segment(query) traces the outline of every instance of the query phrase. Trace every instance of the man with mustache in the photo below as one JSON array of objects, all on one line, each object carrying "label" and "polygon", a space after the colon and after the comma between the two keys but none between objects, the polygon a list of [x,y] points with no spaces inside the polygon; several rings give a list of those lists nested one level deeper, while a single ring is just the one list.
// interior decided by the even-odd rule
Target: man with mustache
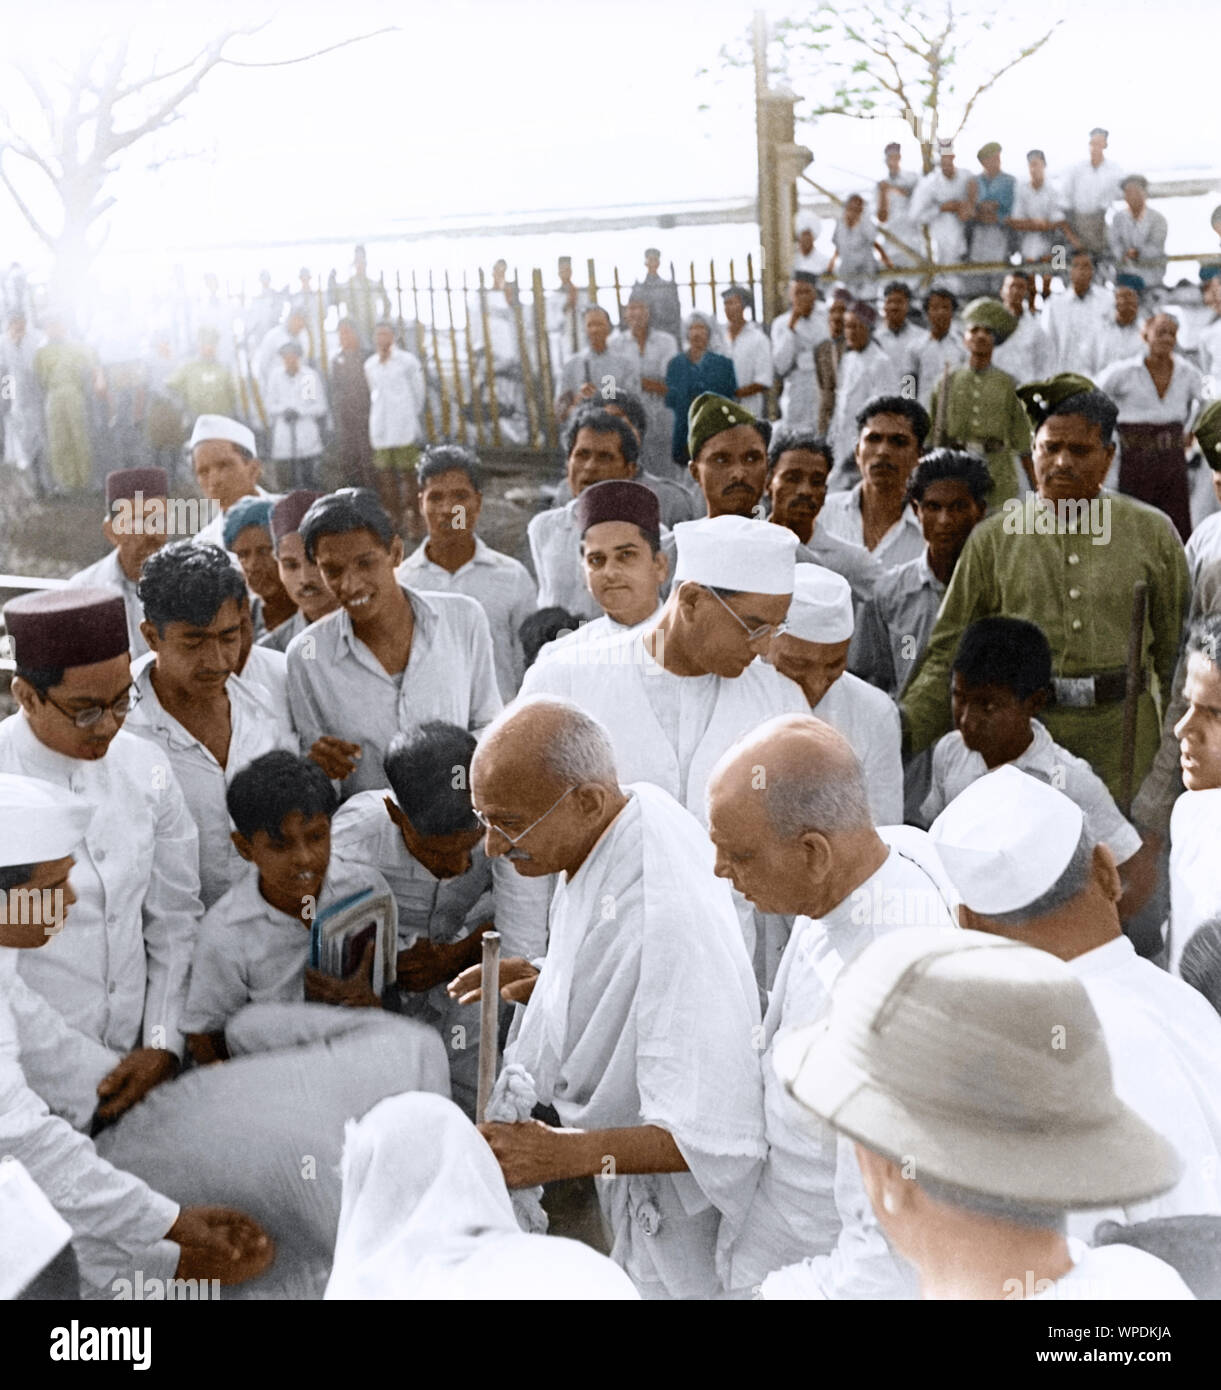
[{"label": "man with mustache", "polygon": [[[1034,527],[1013,511],[991,515],[971,533],[954,570],[925,654],[901,701],[913,752],[925,748],[950,729],[949,666],[963,630],[979,618],[999,615],[1024,618],[1042,628],[1052,646],[1055,700],[1042,717],[1054,740],[1089,762],[1114,796],[1119,797],[1125,675],[1134,584],[1143,579],[1148,587],[1147,618],[1141,653],[1143,689],[1138,706],[1134,785],[1139,786],[1157,748],[1160,717],[1148,683],[1154,674],[1161,693],[1170,690],[1190,585],[1182,545],[1164,514],[1130,498],[1102,492],[1103,481],[1114,456],[1115,404],[1086,377],[1065,374],[1018,388],[1035,432],[1033,464],[1038,492]],[[1089,533],[1090,519],[1106,507],[1110,544]]]},{"label": "man with mustache", "polygon": [[107,475],[105,484],[107,511],[102,527],[103,534],[113,549],[105,557],[76,574],[68,581],[70,586],[83,587],[115,586],[122,593],[127,617],[130,652],[135,658],[149,651],[140,629],[144,616],[136,591],[143,563],[166,542],[166,517],[169,482],[166,470],[159,468],[113,470]]},{"label": "man with mustache", "polygon": [[324,494],[299,488],[287,494],[273,506],[270,516],[270,529],[281,583],[296,608],[294,615],[258,640],[259,645],[285,654],[292,640],[310,624],[334,611],[338,605],[323,582],[317,566],[306,558],[298,527],[309,507]]},{"label": "man with mustache", "polygon": [[877,396],[869,400],[857,416],[854,457],[862,479],[850,491],[833,493],[822,510],[822,527],[840,539],[861,546],[874,555],[886,570],[918,557],[923,552],[923,539],[918,519],[905,497],[908,481],[919,460],[921,449],[930,427],[928,412],[915,401],[903,396]]}]

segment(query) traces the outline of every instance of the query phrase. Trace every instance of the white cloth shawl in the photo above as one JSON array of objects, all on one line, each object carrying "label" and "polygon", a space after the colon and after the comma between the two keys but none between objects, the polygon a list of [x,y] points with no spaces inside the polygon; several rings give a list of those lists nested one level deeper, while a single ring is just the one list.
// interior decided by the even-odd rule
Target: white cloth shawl
[{"label": "white cloth shawl", "polygon": [[572,1239],[520,1233],[497,1161],[478,1131],[450,1100],[428,1093],[407,1093],[381,1101],[359,1121],[348,1121],[342,1163],[343,1192],[333,1270],[324,1296],[328,1299],[501,1299],[636,1300],[638,1296],[629,1279],[608,1258]]},{"label": "white cloth shawl", "polygon": [[565,1127],[589,1129],[654,1125],[669,1131],[689,1165],[690,1173],[604,1177],[597,1184],[615,1242],[612,1254],[644,1292],[679,1297],[707,1296],[717,1290],[713,1253],[721,1222],[735,1229],[749,1205],[765,1150],[758,1051],[758,996],[728,884],[715,877],[713,849],[700,824],[666,792],[646,782],[627,787],[628,802],[571,880],[561,878],[550,911],[550,947],[517,1037],[505,1056],[532,1076],[540,1101],[554,1105]]}]

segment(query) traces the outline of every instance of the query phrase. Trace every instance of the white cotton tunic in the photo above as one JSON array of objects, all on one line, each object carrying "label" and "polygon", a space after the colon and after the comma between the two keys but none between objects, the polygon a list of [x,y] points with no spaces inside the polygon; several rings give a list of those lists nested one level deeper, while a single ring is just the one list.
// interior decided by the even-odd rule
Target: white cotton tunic
[{"label": "white cotton tunic", "polygon": [[[898,520],[890,527],[870,553],[888,571],[921,557],[925,551],[925,543],[920,522],[913,508],[905,505]],[[864,547],[864,523],[861,508],[862,483],[858,483],[850,491],[829,494],[818,519],[819,528],[853,544]]]},{"label": "white cotton tunic", "polygon": [[376,353],[365,360],[364,371],[370,394],[370,442],[374,449],[402,447],[422,441],[421,418],[426,399],[424,376],[420,363],[413,355],[398,347],[392,347],[388,358],[384,363]]},{"label": "white cotton tunic", "polygon": [[817,345],[830,337],[826,309],[816,303],[810,315],[798,319],[795,329],[789,327],[792,310],[778,316],[772,321],[770,333],[773,367],[776,375],[783,380],[780,402],[781,416],[785,424],[793,427],[814,428],[818,419],[821,396],[815,371],[814,352]]},{"label": "white cotton tunic", "polygon": [[1184,946],[1198,927],[1212,918],[1221,916],[1221,876],[1218,872],[1218,852],[1221,845],[1221,788],[1186,792],[1175,800],[1170,822],[1170,929],[1168,969],[1177,976]]}]

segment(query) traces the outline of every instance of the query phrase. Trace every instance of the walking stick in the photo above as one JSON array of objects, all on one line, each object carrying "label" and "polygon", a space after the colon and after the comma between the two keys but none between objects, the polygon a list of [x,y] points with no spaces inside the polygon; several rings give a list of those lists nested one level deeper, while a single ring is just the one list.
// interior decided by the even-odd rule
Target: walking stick
[{"label": "walking stick", "polygon": [[1123,717],[1120,771],[1120,809],[1125,818],[1129,815],[1133,794],[1136,730],[1139,697],[1143,692],[1143,641],[1147,602],[1147,583],[1142,580],[1135,585],[1131,610]]},{"label": "walking stick", "polygon": [[498,1056],[498,1017],[499,987],[500,933],[490,930],[482,938],[481,1009],[476,1116],[476,1123],[483,1123],[496,1076]]}]

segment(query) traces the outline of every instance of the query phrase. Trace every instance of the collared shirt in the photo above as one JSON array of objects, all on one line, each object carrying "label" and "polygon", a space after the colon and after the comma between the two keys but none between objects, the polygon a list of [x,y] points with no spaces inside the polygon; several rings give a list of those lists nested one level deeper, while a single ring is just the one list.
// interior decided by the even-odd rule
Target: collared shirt
[{"label": "collared shirt", "polygon": [[[1167,219],[1154,208],[1147,205],[1138,219],[1126,205],[1117,209],[1113,215],[1110,230],[1110,247],[1112,255],[1121,270],[1140,275],[1148,286],[1160,286],[1164,283],[1166,264],[1165,245],[1168,232]],[[1127,253],[1133,250],[1137,252],[1136,259],[1129,258]]]},{"label": "collared shirt", "polygon": [[617,387],[623,387],[639,396],[641,368],[638,353],[630,355],[621,349],[608,348],[603,354],[596,354],[587,346],[565,361],[561,370],[557,392],[557,403],[566,395],[575,396],[585,384],[592,384],[596,392],[594,403],[602,399],[601,389],[608,379]]},{"label": "collared shirt", "polygon": [[1221,511],[1208,517],[1194,528],[1186,544],[1186,556],[1193,584],[1198,580],[1205,566],[1221,558]]},{"label": "collared shirt", "polygon": [[993,350],[992,365],[1008,374],[1017,385],[1046,378],[1051,372],[1054,353],[1051,342],[1042,329],[1039,319],[1028,311],[1024,310],[1013,333]]},{"label": "collared shirt", "polygon": [[827,310],[817,302],[810,315],[798,318],[795,328],[790,326],[791,310],[779,315],[773,320],[770,331],[773,368],[776,375],[783,379],[780,407],[782,419],[789,426],[814,428],[818,419],[821,395],[814,368],[814,355],[816,346],[829,338]]},{"label": "collared shirt", "polygon": [[953,372],[966,363],[966,353],[957,324],[953,321],[944,337],[937,339],[927,332],[911,343],[906,361],[901,365],[901,371],[915,375],[917,383],[917,398],[926,410],[930,408],[933,394],[947,364]]},{"label": "collared shirt", "polygon": [[941,204],[952,201],[962,202],[967,198],[973,177],[965,170],[956,168],[954,175],[948,178],[939,167],[923,177],[912,197],[912,219],[917,225],[928,227],[935,253],[935,259],[942,264],[960,263],[965,256],[967,242],[965,225],[956,212],[941,212]]},{"label": "collared shirt", "polygon": [[461,594],[420,594],[404,587],[415,621],[408,665],[397,677],[389,674],[367,646],[355,635],[349,615],[343,608],[319,620],[292,642],[288,652],[288,694],[294,722],[304,753],[324,734],[361,744],[361,757],[353,773],[341,785],[342,796],[388,785],[381,762],[395,734],[431,720],[443,720],[479,733],[503,708],[496,684],[492,642],[487,618],[478,602]]},{"label": "collared shirt", "polygon": [[418,591],[453,592],[464,594],[480,603],[488,619],[493,646],[497,680],[502,700],[509,702],[517,692],[524,670],[524,656],[519,634],[521,625],[537,606],[537,591],[533,578],[520,562],[488,546],[479,535],[474,536],[474,555],[456,571],[451,572],[428,558],[426,540],[396,570],[396,577],[403,586]]},{"label": "collared shirt", "polygon": [[877,266],[873,247],[877,237],[877,229],[871,218],[863,214],[856,224],[850,227],[842,216],[837,222],[832,237],[837,254],[835,273],[841,279],[847,281],[872,274]]},{"label": "collared shirt", "polygon": [[[69,1027],[57,1011],[19,977],[16,960],[20,952],[4,949],[0,963],[0,1152],[21,1162],[58,1212],[70,1224],[84,1281],[101,1290],[131,1260],[159,1244],[178,1218],[180,1207],[130,1173],[117,1169],[99,1157],[88,1137],[75,1131],[88,1125],[97,1099],[94,1087],[112,1069],[116,1058]],[[34,1091],[25,1071],[28,1056],[54,1056],[58,1067],[82,1076],[85,1105],[66,1118],[49,1112],[46,1098]],[[157,1274],[173,1275],[179,1247],[166,1245],[171,1263]]]},{"label": "collared shirt", "polygon": [[1119,166],[1104,156],[1096,168],[1088,159],[1072,166],[1062,180],[1063,203],[1071,212],[1089,214],[1104,213],[1115,200],[1121,196],[1120,181],[1124,174]]},{"label": "collared shirt", "polygon": [[369,438],[374,449],[401,447],[422,441],[421,418],[426,399],[424,375],[421,365],[413,355],[398,347],[392,347],[388,359],[384,362],[376,352],[365,360],[364,370],[370,393]]},{"label": "collared shirt", "polygon": [[861,764],[865,779],[871,818],[875,825],[897,825],[903,822],[903,770],[900,752],[901,734],[898,707],[888,695],[848,672],[844,672],[828,689],[811,713],[838,731],[849,743]]},{"label": "collared shirt", "polygon": [[[284,325],[276,324],[267,331],[254,353],[250,363],[251,371],[265,393],[273,369],[282,364],[280,348],[294,338]],[[312,341],[308,328],[304,328],[294,336],[302,354],[302,366],[308,364],[312,356]]]},{"label": "collared shirt", "polygon": [[[1046,181],[1036,190],[1029,181],[1019,184],[1014,196],[1011,217],[1019,221],[1047,221],[1054,224],[1062,220],[1065,215],[1058,194]],[[1049,255],[1053,244],[1053,233],[1049,231],[1023,231],[1020,235],[1020,246],[1021,258],[1024,262],[1041,260]]]},{"label": "collared shirt", "polygon": [[[302,363],[291,377],[283,365],[279,363],[269,370],[263,405],[273,424],[271,458],[276,461],[315,457],[323,452],[319,422],[327,413],[327,398],[321,376],[311,367]],[[296,411],[298,418],[291,424],[285,417],[285,411]]]},{"label": "collared shirt", "polygon": [[830,440],[834,453],[833,468],[830,483],[833,490],[844,486],[844,461],[853,451],[857,439],[856,418],[863,405],[876,396],[899,394],[902,373],[875,341],[871,340],[863,350],[847,350],[840,361],[837,378],[835,410],[831,425]]},{"label": "collared shirt", "polygon": [[137,584],[129,579],[122,569],[117,550],[112,550],[109,554],[71,577],[67,582],[69,587],[84,587],[109,586],[119,589],[123,597],[127,621],[130,655],[133,661],[150,650],[140,630],[144,615],[137,591]]},{"label": "collared shirt", "polygon": [[[220,1032],[233,1015],[248,1003],[304,1001],[304,972],[309,963],[311,933],[310,926],[272,906],[261,894],[257,867],[248,863],[240,877],[206,913],[201,924],[192,965],[190,988],[181,1023],[185,1034]],[[316,903],[319,913],[368,888],[379,894],[389,891],[381,873],[366,864],[348,864],[333,853]]]},{"label": "collared shirt", "polygon": [[1071,286],[1063,293],[1053,294],[1045,306],[1042,321],[1044,330],[1051,340],[1054,353],[1053,368],[1054,372],[1074,372],[1090,376],[1096,370],[1100,339],[1107,319],[1114,313],[1113,298],[1096,284],[1091,284],[1086,296],[1079,296]]},{"label": "collared shirt", "polygon": [[[886,569],[894,568],[920,556],[925,544],[920,524],[913,508],[905,504],[899,518],[887,531],[870,553]],[[858,483],[850,491],[830,494],[819,514],[817,526],[846,541],[864,547],[864,527],[861,506],[863,483]]]},{"label": "collared shirt", "polygon": [[279,723],[260,686],[248,684],[242,677],[231,675],[225,686],[230,708],[230,738],[227,762],[222,768],[211,751],[161,706],[152,682],[155,661],[151,655],[133,666],[137,700],[126,725],[128,730],[159,745],[167,755],[199,834],[200,872],[200,895],[205,908],[209,908],[243,872],[245,865],[229,838],[233,828],[226,805],[226,791],[234,776],[261,755],[276,749],[297,750],[297,739],[290,726]]},{"label": "collared shirt", "polygon": [[303,611],[297,610],[292,616],[270,631],[266,631],[256,640],[256,645],[285,654],[292,640],[309,625]]},{"label": "collared shirt", "polygon": [[[1142,336],[1139,319],[1125,326],[1120,326],[1112,316],[1105,321],[1102,329],[1096,340],[1095,353],[1095,367],[1100,372],[1117,363],[1144,356],[1148,349]],[[1043,379],[1038,377],[1029,379]]]},{"label": "collared shirt", "polygon": [[926,551],[904,564],[885,571],[859,617],[850,665],[856,674],[896,697],[906,686],[927,644],[946,588],[932,572]]},{"label": "collared shirt", "polygon": [[1119,423],[1172,423],[1189,427],[1203,398],[1203,378],[1198,368],[1176,353],[1172,360],[1172,375],[1164,397],[1159,394],[1143,356],[1115,363],[1098,375],[1096,382],[1098,389],[1109,395],[1119,407]]},{"label": "collared shirt", "polygon": [[[642,350],[630,331],[620,330],[611,335],[608,346],[611,350],[638,361],[641,380],[648,378],[665,383],[668,365],[679,353],[678,342],[672,334],[650,327]],[[641,463],[643,467],[670,469],[674,417],[663,396],[641,389],[640,394],[647,425],[641,444]]]},{"label": "collared shirt", "polygon": [[586,585],[580,553],[580,536],[575,516],[576,498],[561,508],[555,508],[536,514],[529,522],[527,533],[534,569],[538,579],[538,608],[557,606],[579,618],[592,619],[601,616],[602,611]]},{"label": "collared shirt", "polygon": [[733,361],[739,389],[748,385],[763,385],[765,394],[741,398],[738,404],[757,414],[766,405],[766,393],[773,384],[773,358],[772,347],[767,334],[756,322],[746,320],[736,339],[730,339],[727,331],[728,351]]},{"label": "collared shirt", "polygon": [[566,652],[575,645],[595,642],[603,638],[635,629],[643,629],[646,625],[655,623],[664,605],[660,602],[650,615],[636,624],[621,624],[605,613],[600,617],[583,623],[573,631],[561,634],[543,646],[536,657],[536,661],[546,661],[561,652]]},{"label": "collared shirt", "polygon": [[240,675],[247,684],[260,687],[276,718],[281,727],[289,728],[294,727],[288,696],[287,667],[287,655],[274,647],[256,644],[250,650]]},{"label": "collared shirt", "polygon": [[1221,841],[1221,789],[1212,788],[1198,791],[1187,791],[1176,799],[1170,819],[1170,929],[1168,970],[1177,975],[1184,947],[1198,927],[1221,914],[1221,888],[1216,871],[1218,845]]},{"label": "collared shirt", "polygon": [[[988,500],[990,508],[995,509],[1020,493],[1014,455],[1029,456],[1031,448],[1031,432],[1029,419],[1017,395],[1013,378],[997,367],[989,366],[980,371],[966,365],[950,375],[944,417],[945,436],[961,447],[984,456],[993,480],[993,488]],[[940,382],[934,392],[930,413],[935,420],[942,418],[939,409],[941,391]]]},{"label": "collared shirt", "polygon": [[849,541],[818,525],[817,520],[810,540],[805,546],[799,545],[795,563],[816,563],[839,574],[848,581],[853,593],[854,605],[864,604],[872,595],[885,570],[876,556],[860,545]]},{"label": "collared shirt", "polygon": [[70,758],[40,743],[23,713],[0,722],[0,771],[31,776],[65,787],[101,808],[76,853],[71,883],[78,898],[70,913],[70,925],[37,951],[22,952],[21,976],[56,1008],[74,1028],[122,1055],[141,1045],[181,1053],[182,1042],[178,1025],[199,917],[198,836],[178,782],[161,749],[125,730],[119,730],[103,758],[91,762]]},{"label": "collared shirt", "polygon": [[874,341],[887,355],[900,373],[906,371],[910,355],[917,350],[927,333],[908,320],[896,333],[883,320],[875,330]]},{"label": "collared shirt", "polygon": [[[1141,848],[1141,836],[1121,814],[1106,787],[1086,762],[1055,742],[1045,726],[1039,720],[1031,720],[1032,743],[1011,763],[1014,768],[1033,773],[1057,788],[1082,809],[1086,829],[1092,842],[1106,844],[1118,864],[1123,864]],[[922,820],[928,825],[965,789],[990,771],[982,755],[967,747],[960,732],[954,731],[944,736],[933,749],[931,789],[922,808]]]}]

